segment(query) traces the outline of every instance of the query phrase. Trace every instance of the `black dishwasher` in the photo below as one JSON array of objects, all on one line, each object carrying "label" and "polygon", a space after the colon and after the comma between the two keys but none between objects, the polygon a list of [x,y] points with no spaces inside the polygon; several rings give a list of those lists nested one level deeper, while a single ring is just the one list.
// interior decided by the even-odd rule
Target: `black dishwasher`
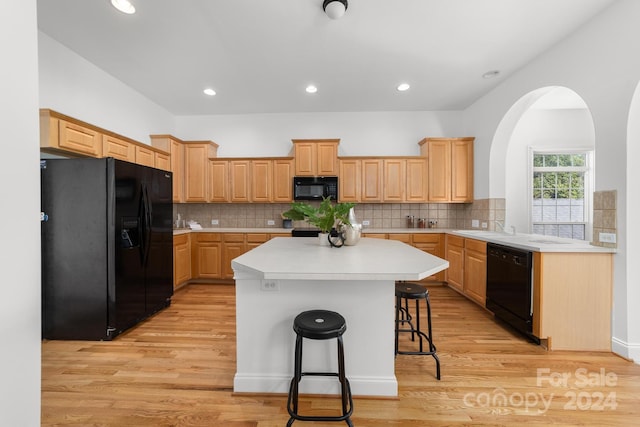
[{"label": "black dishwasher", "polygon": [[532,322],[533,306],[532,253],[527,251],[492,243],[487,243],[487,277],[486,308],[492,312],[497,317],[521,332],[534,341],[539,342],[537,338],[533,336]]}]

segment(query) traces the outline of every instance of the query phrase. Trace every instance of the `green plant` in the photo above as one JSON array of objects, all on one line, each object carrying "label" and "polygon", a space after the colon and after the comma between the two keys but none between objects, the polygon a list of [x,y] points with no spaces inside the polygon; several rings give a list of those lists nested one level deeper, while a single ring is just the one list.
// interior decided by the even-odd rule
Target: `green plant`
[{"label": "green plant", "polygon": [[332,204],[330,198],[324,198],[320,204],[316,207],[304,202],[293,202],[290,209],[282,214],[283,217],[298,221],[299,220],[304,220],[320,229],[322,233],[328,233],[340,223],[347,225],[351,225],[348,216],[350,209],[354,207],[355,203],[346,202],[342,203]]}]

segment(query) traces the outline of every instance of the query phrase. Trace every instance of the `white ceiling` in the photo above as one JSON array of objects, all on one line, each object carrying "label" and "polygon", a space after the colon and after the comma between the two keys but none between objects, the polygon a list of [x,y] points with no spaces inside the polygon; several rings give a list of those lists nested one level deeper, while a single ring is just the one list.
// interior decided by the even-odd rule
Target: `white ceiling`
[{"label": "white ceiling", "polygon": [[[175,115],[351,111],[419,111],[464,109],[511,74],[575,30],[616,0],[350,0],[346,14],[339,20],[331,20],[323,13],[321,0],[131,0],[138,11],[134,16],[115,11],[108,0],[37,0],[39,29]],[[484,80],[482,75],[489,70],[500,70],[500,76]],[[410,91],[398,92],[395,88],[401,82],[411,83]],[[307,94],[304,89],[311,82],[319,88],[316,94]],[[203,94],[204,87],[213,87],[218,94],[212,98]]]}]

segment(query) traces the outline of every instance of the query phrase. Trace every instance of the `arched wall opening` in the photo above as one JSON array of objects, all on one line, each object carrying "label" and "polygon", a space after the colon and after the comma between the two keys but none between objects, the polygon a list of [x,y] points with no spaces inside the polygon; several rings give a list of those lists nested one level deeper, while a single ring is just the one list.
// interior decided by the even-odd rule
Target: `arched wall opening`
[{"label": "arched wall opening", "polygon": [[[507,112],[498,127],[493,139],[490,152],[490,193],[492,198],[505,198],[505,216],[504,225],[509,228],[513,226],[518,232],[531,233],[531,156],[532,150],[547,151],[595,150],[595,134],[592,116],[585,103],[577,93],[565,87],[551,86],[535,90],[521,97]],[[591,227],[587,225],[587,237],[590,237]]]}]

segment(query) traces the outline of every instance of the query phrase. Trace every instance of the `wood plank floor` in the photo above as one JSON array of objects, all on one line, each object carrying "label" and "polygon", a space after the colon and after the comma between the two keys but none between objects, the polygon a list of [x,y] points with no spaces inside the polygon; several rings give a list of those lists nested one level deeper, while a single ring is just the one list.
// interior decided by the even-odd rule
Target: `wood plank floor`
[{"label": "wood plank floor", "polygon": [[[397,356],[396,371],[399,384],[399,399],[355,398],[353,421],[356,426],[520,426],[524,425],[597,426],[640,426],[640,366],[608,353],[548,352],[520,337],[496,322],[483,310],[445,286],[430,286],[433,315],[434,336],[442,366],[442,381],[435,380],[435,364],[430,356]],[[285,395],[234,395],[232,387],[235,370],[235,311],[233,286],[193,284],[177,292],[170,307],[111,342],[45,341],[42,345],[42,425],[141,426],[198,426],[257,427],[284,426],[288,419]],[[302,411],[315,414],[335,408],[336,398],[306,396],[301,401]],[[346,425],[338,423],[305,423],[297,421],[294,425]]]}]

